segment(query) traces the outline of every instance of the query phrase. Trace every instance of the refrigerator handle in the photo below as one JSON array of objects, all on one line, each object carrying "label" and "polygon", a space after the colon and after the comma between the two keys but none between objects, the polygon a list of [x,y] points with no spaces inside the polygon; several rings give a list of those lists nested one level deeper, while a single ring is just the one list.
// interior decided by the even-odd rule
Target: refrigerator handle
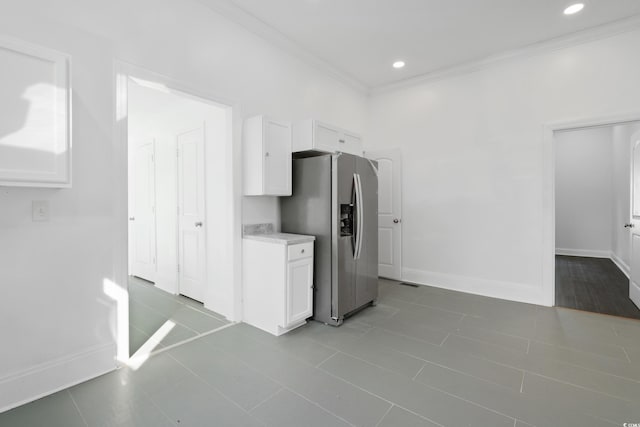
[{"label": "refrigerator handle", "polygon": [[351,200],[353,207],[351,218],[351,222],[352,230],[351,228],[352,236],[351,240],[353,251],[353,256],[354,260],[357,259],[358,237],[358,229],[357,231],[358,219],[357,215],[358,209],[358,189],[357,174],[355,173],[353,174],[352,191],[352,196]]},{"label": "refrigerator handle", "polygon": [[362,247],[362,241],[363,221],[364,217],[362,209],[363,205],[362,196],[362,191],[361,180],[359,174],[354,174],[354,179],[356,198],[356,211],[357,215],[356,234],[356,245],[354,259],[356,260],[360,258],[361,251]]},{"label": "refrigerator handle", "polygon": [[360,176],[358,173],[358,182],[360,197],[360,207],[359,211],[360,215],[359,230],[359,246],[358,257],[360,258],[362,252],[362,248],[364,235],[364,216],[365,218],[364,211],[364,202],[363,198],[364,196],[362,188],[362,181]]},{"label": "refrigerator handle", "polygon": [[354,202],[353,200],[355,213],[353,220],[353,254],[354,260],[358,260],[358,254],[359,234],[358,230],[359,224],[359,197],[358,176],[354,172],[353,177]]}]

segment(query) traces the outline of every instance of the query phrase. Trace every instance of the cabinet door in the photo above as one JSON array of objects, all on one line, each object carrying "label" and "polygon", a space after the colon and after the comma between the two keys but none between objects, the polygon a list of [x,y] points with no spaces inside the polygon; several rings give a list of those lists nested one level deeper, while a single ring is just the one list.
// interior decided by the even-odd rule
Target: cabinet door
[{"label": "cabinet door", "polygon": [[324,151],[330,152],[334,152],[338,149],[339,131],[326,125],[316,122],[314,128],[314,149]]},{"label": "cabinet door", "polygon": [[287,271],[287,287],[286,298],[287,302],[286,323],[285,327],[292,325],[292,324],[306,319],[312,315],[313,289],[312,290],[313,276],[313,258],[307,258],[290,262],[289,261]]},{"label": "cabinet door", "polygon": [[363,154],[362,139],[358,136],[344,132],[344,133],[340,135],[338,150],[343,152],[360,156]]},{"label": "cabinet door", "polygon": [[271,195],[291,195],[291,129],[288,125],[270,120],[265,120],[264,127],[264,194]]}]

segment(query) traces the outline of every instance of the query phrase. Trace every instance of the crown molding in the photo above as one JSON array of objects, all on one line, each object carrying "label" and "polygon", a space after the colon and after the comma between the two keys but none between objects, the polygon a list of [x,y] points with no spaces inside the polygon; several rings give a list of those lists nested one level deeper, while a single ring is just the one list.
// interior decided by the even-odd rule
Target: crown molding
[{"label": "crown molding", "polygon": [[196,0],[201,4],[267,41],[298,59],[302,60],[313,67],[327,74],[331,77],[349,86],[358,92],[363,95],[368,95],[371,88],[354,77],[313,54],[291,39],[284,34],[239,6],[231,0]]},{"label": "crown molding", "polygon": [[512,60],[524,58],[541,54],[547,52],[559,50],[586,43],[610,37],[640,28],[640,14],[563,36],[528,45],[524,47],[511,50],[500,54],[494,55],[475,61],[466,62],[453,66],[444,68],[399,81],[374,87],[370,91],[370,95],[374,96],[387,92],[393,91],[475,72]]},{"label": "crown molding", "polygon": [[198,2],[293,56],[303,61],[333,78],[347,85],[363,95],[375,96],[380,94],[475,72],[512,60],[520,59],[575,46],[610,37],[640,28],[640,14],[566,35],[532,44],[480,59],[461,63],[453,66],[449,66],[402,80],[372,87],[365,84],[356,78],[315,55],[273,27],[239,6],[232,0],[197,0]]}]

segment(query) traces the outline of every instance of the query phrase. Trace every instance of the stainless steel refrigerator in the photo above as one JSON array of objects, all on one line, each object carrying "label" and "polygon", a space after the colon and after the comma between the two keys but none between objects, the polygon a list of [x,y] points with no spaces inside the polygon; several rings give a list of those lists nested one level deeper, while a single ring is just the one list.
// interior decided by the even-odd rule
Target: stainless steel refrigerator
[{"label": "stainless steel refrigerator", "polygon": [[316,235],[314,254],[314,319],[335,326],[341,325],[345,317],[376,301],[378,293],[378,194],[377,162],[353,155],[340,153],[293,159],[293,196],[280,198],[282,232]]}]

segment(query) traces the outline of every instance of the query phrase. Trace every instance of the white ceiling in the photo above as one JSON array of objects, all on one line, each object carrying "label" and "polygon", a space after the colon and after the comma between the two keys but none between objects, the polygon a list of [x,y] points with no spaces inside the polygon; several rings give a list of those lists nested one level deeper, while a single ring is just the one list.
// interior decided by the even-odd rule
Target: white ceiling
[{"label": "white ceiling", "polygon": [[[263,36],[269,28],[271,35],[287,41],[368,87],[374,88],[471,62],[537,43],[557,38],[640,14],[640,0],[581,0],[588,5],[581,13],[570,17],[563,16],[563,9],[573,1],[556,0],[201,0],[238,19],[242,13],[241,23],[252,26]],[[391,65],[395,59],[404,59],[408,65],[402,70],[394,70]],[[226,3],[222,10],[220,3]]]}]

